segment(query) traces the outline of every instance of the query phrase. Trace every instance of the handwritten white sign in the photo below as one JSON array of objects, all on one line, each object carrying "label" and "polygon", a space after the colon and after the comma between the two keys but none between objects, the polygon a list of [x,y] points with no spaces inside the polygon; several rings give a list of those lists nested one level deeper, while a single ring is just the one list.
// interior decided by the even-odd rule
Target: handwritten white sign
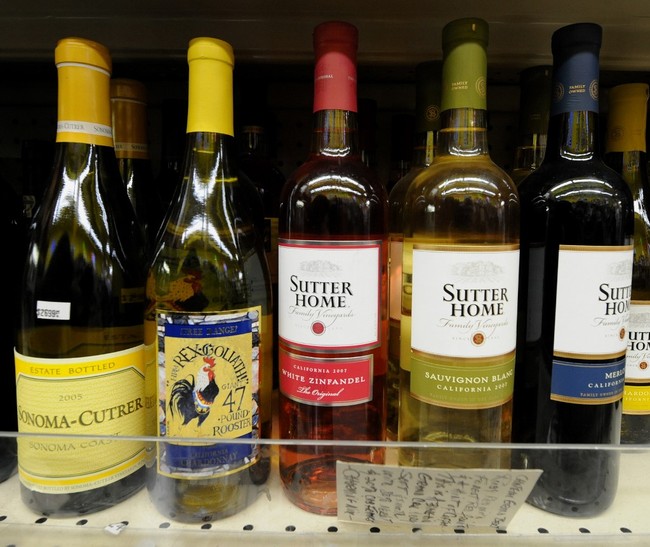
[{"label": "handwritten white sign", "polygon": [[542,471],[536,470],[439,469],[354,463],[338,461],[337,467],[338,520],[362,523],[385,523],[429,526],[454,530],[476,528],[505,530],[508,524],[525,501]]}]

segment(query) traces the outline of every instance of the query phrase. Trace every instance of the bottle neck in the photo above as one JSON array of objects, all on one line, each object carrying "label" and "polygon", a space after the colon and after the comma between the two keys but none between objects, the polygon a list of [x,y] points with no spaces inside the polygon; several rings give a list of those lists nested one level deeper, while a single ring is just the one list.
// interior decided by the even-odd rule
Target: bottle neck
[{"label": "bottle neck", "polygon": [[93,144],[104,146],[113,147],[113,139],[110,100],[110,72],[76,63],[64,63],[57,67],[58,80],[57,134],[56,139],[57,143],[67,142]]},{"label": "bottle neck", "polygon": [[138,101],[117,99],[113,98],[112,103],[113,136],[114,140],[115,154],[118,159],[128,159],[149,160],[149,152],[146,125],[146,103]]},{"label": "bottle neck", "polygon": [[239,141],[240,145],[239,149],[241,155],[248,156],[265,157],[268,152],[266,135],[263,128],[260,126],[244,126]]},{"label": "bottle neck", "polygon": [[312,153],[323,156],[339,157],[350,156],[360,156],[357,113],[349,110],[327,110],[315,111],[314,118],[314,129],[312,135],[312,143],[311,147]]},{"label": "bottle neck", "polygon": [[564,112],[551,116],[549,124],[548,142],[545,157],[550,160],[559,159],[575,161],[583,161],[601,158],[598,135],[598,113],[587,110]]},{"label": "bottle neck", "polygon": [[420,168],[429,166],[432,162],[434,157],[437,153],[437,147],[438,129],[434,131],[428,131],[417,133],[414,140],[415,142],[411,164],[411,168]]},{"label": "bottle neck", "polygon": [[489,155],[487,132],[487,110],[472,108],[452,108],[442,112],[441,119],[441,128],[438,133],[438,144],[436,148],[436,156],[460,156],[464,157]]}]

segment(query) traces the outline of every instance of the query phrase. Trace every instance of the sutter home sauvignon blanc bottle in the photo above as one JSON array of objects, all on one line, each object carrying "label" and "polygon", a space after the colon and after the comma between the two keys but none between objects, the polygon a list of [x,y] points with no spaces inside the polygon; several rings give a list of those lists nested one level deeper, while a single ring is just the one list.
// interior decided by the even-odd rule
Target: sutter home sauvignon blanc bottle
[{"label": "sutter home sauvignon blanc bottle", "polygon": [[[411,442],[509,442],[511,437],[516,331],[519,252],[519,203],[515,185],[508,175],[491,160],[488,149],[486,95],[488,24],[479,18],[464,18],[450,22],[443,28],[442,41],[443,51],[441,121],[436,152],[431,165],[416,177],[407,191],[404,203],[400,405],[398,440]],[[483,468],[509,465],[508,451],[477,449],[433,449],[404,447],[399,449],[399,464],[412,466]]]},{"label": "sutter home sauvignon blanc bottle", "polygon": [[[519,184],[522,207],[522,258],[519,320],[526,344],[518,346],[517,371],[538,378],[536,392],[516,392],[515,397],[536,397],[537,409],[523,415],[534,435],[535,442],[554,445],[569,444],[619,444],[633,263],[633,205],[630,191],[622,177],[603,163],[599,151],[599,55],[603,29],[594,23],[578,23],[557,29],[552,36],[553,70],[553,94],[546,152],[542,164]],[[513,464],[544,470],[529,498],[529,502],[548,511],[566,516],[583,517],[599,514],[610,506],[618,489],[619,453],[587,446],[583,449],[549,448],[519,452]]]},{"label": "sutter home sauvignon blanc bottle", "polygon": [[[386,190],[373,171],[362,162],[358,143],[356,73],[357,29],[349,23],[334,21],[316,26],[313,36],[316,60],[314,74],[314,126],[311,151],[307,159],[288,179],[281,198],[279,226],[279,434],[286,441],[279,450],[279,469],[284,492],[293,503],[313,513],[336,514],[336,460],[383,463],[385,450],[371,446],[373,441],[383,441],[385,437],[385,380],[387,364],[387,299],[388,207]],[[362,441],[364,446],[318,446],[321,440]],[[295,439],[313,440],[312,446],[290,443]]]},{"label": "sutter home sauvignon blanc bottle", "polygon": [[[143,347],[144,288],[146,271],[143,235],[121,179],[113,147],[109,87],[111,60],[108,50],[101,44],[79,38],[64,38],[56,44],[55,55],[58,77],[58,115],[55,162],[51,179],[30,230],[15,361],[19,426],[19,432],[30,433],[137,436],[146,434],[146,408],[154,403],[146,399]],[[19,438],[18,459],[22,499],[31,510],[49,516],[75,516],[107,508],[137,492],[144,484],[145,442],[46,438]]]}]

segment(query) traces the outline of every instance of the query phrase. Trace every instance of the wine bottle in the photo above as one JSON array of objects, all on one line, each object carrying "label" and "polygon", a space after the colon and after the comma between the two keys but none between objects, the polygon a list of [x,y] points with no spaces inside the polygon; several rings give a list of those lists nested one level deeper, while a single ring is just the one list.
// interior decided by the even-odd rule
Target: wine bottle
[{"label": "wine bottle", "polygon": [[[336,487],[336,460],[383,463],[386,450],[371,443],[385,439],[385,379],[387,364],[387,266],[388,235],[386,190],[373,170],[362,162],[358,142],[356,76],[357,27],[342,21],[327,21],[315,27],[313,35],[315,53],[312,149],[306,161],[289,176],[281,197],[279,224],[279,356],[280,360],[279,411],[279,435],[285,442],[279,449],[279,469],[284,492],[291,502],[307,511],[319,514],[337,514]],[[346,446],[318,445],[322,440],[365,441],[365,446]],[[308,446],[290,441],[306,439],[315,443]]]},{"label": "wine bottle", "polygon": [[[223,518],[239,511],[257,499],[259,485],[265,481],[270,471],[270,448],[258,440],[271,435],[272,332],[270,275],[264,252],[263,237],[253,216],[262,213],[261,199],[251,181],[237,176],[233,113],[233,50],[229,43],[208,36],[191,39],[188,46],[189,92],[186,154],[182,170],[182,183],[161,231],[149,270],[146,292],[145,335],[147,361],[158,360],[146,370],[154,370],[159,412],[156,463],[150,467],[147,483],[152,502],[163,515],[182,522],[204,522]],[[205,439],[198,445],[182,438]],[[251,442],[233,443],[234,439]]]},{"label": "wine bottle", "polygon": [[402,287],[403,215],[404,198],[411,183],[420,172],[430,165],[435,154],[438,132],[440,124],[441,70],[442,63],[438,61],[427,61],[416,65],[415,108],[415,134],[413,138],[414,144],[410,169],[391,189],[389,195],[389,335],[388,366],[386,386],[387,398],[387,439],[397,440],[399,409],[401,294]]},{"label": "wine bottle", "polygon": [[26,227],[32,222],[36,211],[40,205],[48,182],[54,156],[54,143],[48,140],[40,139],[26,139],[21,143],[22,187],[23,214]]},{"label": "wine bottle", "polygon": [[391,135],[390,166],[387,187],[389,193],[398,181],[407,174],[411,167],[413,148],[414,131],[415,117],[409,113],[400,113],[392,116],[391,121]]},{"label": "wine bottle", "polygon": [[511,176],[517,185],[531,172],[538,167],[543,159],[546,146],[551,96],[551,66],[541,65],[527,68],[520,73],[520,93],[519,112],[518,135],[513,167]]},{"label": "wine bottle", "polygon": [[621,442],[627,444],[650,444],[650,372],[647,367],[650,356],[650,325],[648,321],[650,306],[650,186],[648,178],[646,148],[646,123],[649,86],[644,83],[630,83],[613,87],[609,91],[609,110],[607,120],[605,162],[624,178],[632,192],[634,212],[634,259],[632,273],[632,286],[624,393],[622,409]]},{"label": "wine bottle", "polygon": [[[519,205],[516,187],[508,175],[491,160],[488,149],[486,95],[488,24],[480,18],[462,18],[444,25],[442,37],[443,51],[441,117],[436,154],[431,164],[412,181],[406,193],[403,212],[403,274],[401,328],[399,440],[410,442],[510,442],[516,335],[516,313],[519,248]],[[398,458],[401,465],[440,467],[502,467],[507,451],[479,449],[434,449],[400,448]]]},{"label": "wine bottle", "polygon": [[140,81],[124,78],[116,78],[111,81],[110,87],[114,144],[119,169],[130,200],[145,235],[149,254],[152,250],[163,216],[163,210],[158,191],[154,184],[153,172],[149,152],[147,124],[147,91],[145,85]]},{"label": "wine bottle", "polygon": [[[51,180],[30,229],[21,300],[20,321],[15,357],[19,432],[36,434],[119,435],[145,435],[145,404],[143,337],[144,287],[146,271],[143,238],[120,177],[113,146],[109,90],[111,59],[107,47],[92,41],[73,37],[60,40],[55,49],[58,83],[58,117],[54,164]],[[136,441],[110,441],[97,439],[18,438],[18,460],[22,499],[31,510],[48,516],[68,516],[84,514],[110,507],[138,491],[144,484],[145,442]]]},{"label": "wine bottle", "polygon": [[[602,40],[602,27],[588,22],[560,27],[552,35],[553,71],[553,97],[551,105],[547,147],[542,164],[519,184],[522,207],[519,330],[524,343],[518,346],[516,371],[537,379],[535,392],[516,392],[515,399],[530,398],[538,405],[524,416],[536,443],[559,446],[519,452],[514,464],[544,470],[527,501],[552,513],[577,517],[593,516],[607,509],[615,497],[618,480],[619,454],[615,451],[593,449],[593,445],[619,443],[632,269],[633,211],[631,193],[624,180],[602,161],[599,140],[599,53]],[[586,449],[565,449],[563,444],[584,444]]]},{"label": "wine bottle", "polygon": [[161,116],[162,120],[161,141],[161,160],[154,184],[158,193],[163,212],[168,212],[170,205],[175,199],[175,194],[179,190],[181,181],[181,172],[184,156],[187,119],[187,99],[167,98],[162,100]]},{"label": "wine bottle", "polygon": [[[277,306],[278,244],[278,222],[280,195],[286,179],[270,155],[268,145],[266,126],[259,119],[257,124],[249,123],[243,125],[239,134],[240,147],[239,154],[239,166],[242,171],[256,187],[262,199],[264,214],[264,246],[271,279],[273,305]],[[278,388],[278,344],[273,344],[273,388]],[[272,313],[273,332],[277,334],[277,313]]]},{"label": "wine bottle", "polygon": [[374,170],[378,169],[377,144],[377,101],[373,99],[365,97],[360,97],[357,102],[358,110],[357,114],[358,130],[359,137],[358,138],[361,157],[365,165]]},{"label": "wine bottle", "polygon": [[[2,193],[2,200],[0,200],[0,214],[9,269],[8,274],[9,286],[15,288],[10,292],[9,327],[2,339],[2,354],[3,362],[11,363],[13,359],[18,323],[17,319],[20,306],[20,291],[14,289],[20,286],[25,258],[25,223],[23,217],[23,203],[22,198],[17,190],[8,179],[0,171],[0,186]],[[15,433],[17,429],[16,396],[16,387],[13,369],[9,366],[4,366],[0,378],[0,397],[3,402],[4,410],[0,415],[0,432],[12,432],[12,436],[0,436],[0,482],[4,481],[15,473],[17,460],[16,452],[17,450]]]}]

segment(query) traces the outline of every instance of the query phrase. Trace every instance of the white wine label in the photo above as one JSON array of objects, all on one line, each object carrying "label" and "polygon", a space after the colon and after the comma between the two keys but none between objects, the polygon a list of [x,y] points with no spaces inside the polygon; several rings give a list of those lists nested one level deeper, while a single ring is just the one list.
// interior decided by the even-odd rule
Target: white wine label
[{"label": "white wine label", "polygon": [[604,404],[620,400],[623,395],[630,309],[633,256],[632,246],[579,246],[559,245],[553,357],[550,396],[552,400],[577,404]]},{"label": "white wine label", "polygon": [[542,473],[542,470],[442,469],[357,463],[338,461],[336,469],[338,520],[376,525],[382,523],[429,527],[433,529],[474,531],[485,530],[505,530],[520,508],[526,505],[526,500]]},{"label": "white wine label", "polygon": [[[261,307],[220,313],[201,314],[157,312],[159,357],[158,355],[158,397],[161,411],[158,428],[160,437],[175,437],[172,442],[158,444],[158,469],[161,474],[178,478],[207,478],[245,468],[256,462],[260,449],[254,444],[224,444],[218,440],[259,438],[259,395]],[[209,441],[204,444],[178,440],[185,438],[205,438]]]},{"label": "white wine label", "polygon": [[626,360],[626,382],[650,382],[650,303],[646,302],[639,302],[631,301],[628,337],[628,344]]},{"label": "white wine label", "polygon": [[434,246],[414,245],[413,256],[411,347],[414,351],[445,356],[471,358],[490,357],[507,354],[514,350],[516,343],[519,249],[512,246],[465,246],[458,246],[454,250]]},{"label": "white wine label", "polygon": [[623,413],[628,414],[650,414],[650,303],[643,301],[632,301],[631,303],[626,364],[625,382],[623,404]]},{"label": "white wine label", "polygon": [[288,346],[314,351],[344,351],[369,349],[378,346],[380,342],[381,262],[381,249],[379,241],[336,241],[308,242],[281,240],[279,244],[278,307],[279,335]]},{"label": "white wine label", "polygon": [[[15,352],[16,380],[19,432],[24,433],[58,434],[59,437],[18,437],[19,474],[21,482],[32,490],[53,494],[61,494],[79,492],[113,483],[131,474],[144,465],[145,447],[142,441],[111,439],[116,436],[141,436],[145,434],[145,394],[144,345],[127,350],[81,358],[49,359],[29,357]],[[66,438],[65,434],[78,436]]]},{"label": "white wine label", "polygon": [[559,252],[554,337],[554,356],[562,358],[589,359],[593,358],[604,359],[625,354],[628,342],[627,333],[630,309],[633,251],[632,246],[573,246],[561,245]]},{"label": "white wine label", "polygon": [[402,261],[403,243],[401,239],[396,239],[391,236],[389,248],[389,305],[390,319],[396,321],[400,321],[401,315],[402,270]]},{"label": "white wine label", "polygon": [[71,304],[68,302],[63,302],[41,301],[37,301],[36,317],[39,319],[47,319],[64,321],[68,321],[70,318]]}]

